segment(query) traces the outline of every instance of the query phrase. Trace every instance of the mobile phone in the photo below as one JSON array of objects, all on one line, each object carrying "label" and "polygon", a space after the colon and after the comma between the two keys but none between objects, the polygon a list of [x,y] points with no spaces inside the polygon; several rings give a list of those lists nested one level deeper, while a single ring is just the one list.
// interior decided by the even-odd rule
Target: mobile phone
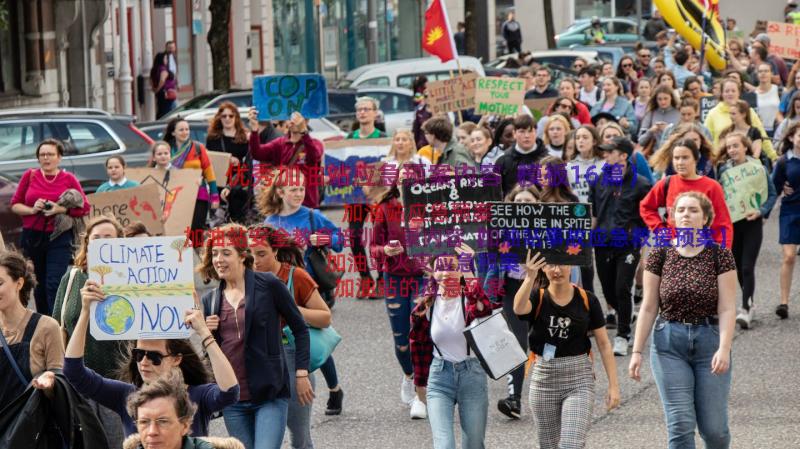
[{"label": "mobile phone", "polygon": [[390,240],[389,242],[389,246],[396,247],[397,247],[401,245],[399,240]]}]

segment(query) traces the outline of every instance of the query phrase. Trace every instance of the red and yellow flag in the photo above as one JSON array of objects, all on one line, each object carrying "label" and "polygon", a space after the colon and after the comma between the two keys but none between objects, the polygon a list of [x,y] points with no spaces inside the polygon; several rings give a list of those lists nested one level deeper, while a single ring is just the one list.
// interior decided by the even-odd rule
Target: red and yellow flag
[{"label": "red and yellow flag", "polygon": [[432,55],[438,56],[443,63],[457,58],[457,52],[454,40],[449,25],[444,0],[433,0],[425,13],[425,24],[422,39],[422,48]]}]

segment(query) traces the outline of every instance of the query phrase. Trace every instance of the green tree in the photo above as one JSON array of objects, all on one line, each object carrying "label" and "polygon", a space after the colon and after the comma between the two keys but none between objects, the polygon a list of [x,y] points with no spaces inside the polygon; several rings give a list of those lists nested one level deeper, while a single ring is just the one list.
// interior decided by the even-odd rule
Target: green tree
[{"label": "green tree", "polygon": [[211,25],[208,31],[207,38],[212,57],[213,83],[214,89],[219,90],[229,89],[230,85],[230,56],[229,33],[231,6],[231,0],[210,0],[209,9],[212,18]]}]

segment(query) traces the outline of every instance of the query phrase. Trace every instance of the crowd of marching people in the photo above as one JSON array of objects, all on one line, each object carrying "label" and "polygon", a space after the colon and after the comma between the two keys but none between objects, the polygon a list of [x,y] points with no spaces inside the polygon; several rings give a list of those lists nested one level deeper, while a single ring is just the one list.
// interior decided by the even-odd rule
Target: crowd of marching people
[{"label": "crowd of marching people", "polygon": [[[779,203],[780,301],[773,313],[788,319],[793,271],[800,241],[800,63],[791,68],[769,49],[769,37],[760,33],[747,44],[731,39],[732,68],[713,76],[704,70],[697,52],[663,32],[657,34],[658,53],[644,46],[620,60],[619,67],[594,66],[579,58],[573,66],[575,76],[550,83],[551,70],[521,56],[519,75],[527,84],[526,98],[553,100],[543,112],[526,110],[513,117],[478,115],[472,109],[455,115],[432,115],[425,101],[426,78],[414,81],[418,101],[413,128],[387,134],[379,121],[379,102],[366,96],[355,101],[356,122],[347,139],[392,139],[379,182],[364,184],[364,202],[347,206],[344,221],[335,224],[320,209],[326,178],[323,143],[310,135],[307,120],[297,113],[278,127],[252,110],[245,125],[234,103],[223,103],[211,121],[206,143],[191,140],[188,121],[175,117],[166,126],[165,139],[152,144],[149,166],[163,171],[194,167],[202,172],[189,234],[197,255],[197,274],[212,287],[183,318],[197,336],[192,340],[98,341],[87,332],[92,304],[104,300],[103,286],[89,279],[87,253],[91,240],[148,237],[152,234],[140,222],[124,229],[113,216],[96,217],[83,224],[90,205],[77,179],[59,166],[65,146],[55,139],[42,140],[35,151],[39,166],[26,171],[11,202],[24,224],[20,250],[0,252],[0,325],[5,355],[0,356],[0,404],[19,407],[29,384],[49,397],[72,385],[87,441],[104,441],[107,447],[147,447],[147,442],[164,441],[165,447],[211,447],[208,422],[221,412],[229,435],[246,448],[280,448],[287,428],[293,448],[312,448],[311,411],[320,388],[313,372],[320,370],[327,390],[326,415],[341,415],[346,408],[333,351],[332,309],[341,295],[340,276],[328,261],[347,247],[358,260],[356,299],[383,299],[400,379],[400,397],[413,419],[428,419],[435,449],[456,448],[454,409],[459,411],[462,448],[483,449],[489,410],[488,376],[463,333],[472,323],[503,309],[509,328],[531,360],[508,373],[508,396],[497,403],[498,412],[513,419],[521,418],[524,380],[529,379],[528,402],[540,448],[584,447],[592,420],[595,385],[593,356],[601,357],[608,384],[605,406],[610,410],[621,404],[617,363],[626,363],[629,377],[640,381],[646,342],[651,338],[649,363],[663,404],[670,448],[693,447],[696,426],[708,448],[728,448],[731,443],[727,412],[732,373],[731,352],[734,329],[750,329],[765,299],[757,294],[755,269],[763,241],[764,222]],[[593,263],[579,267],[553,263],[534,250],[516,264],[501,265],[465,244],[424,259],[409,255],[409,231],[423,224],[404,220],[404,182],[415,178],[434,183],[433,173],[453,174],[468,168],[499,176],[502,196],[507,203],[591,203],[594,251]],[[726,200],[736,186],[723,182],[727,172],[747,163],[766,190],[744,215],[733,218]],[[124,156],[112,156],[106,163],[109,180],[98,191],[116,191],[138,185],[126,177]],[[230,153],[228,173],[214,173],[208,150]],[[704,96],[718,100],[711,110],[699,110]],[[18,432],[14,441],[29,442],[35,436]],[[209,217],[221,217],[221,225],[210,228]]]}]

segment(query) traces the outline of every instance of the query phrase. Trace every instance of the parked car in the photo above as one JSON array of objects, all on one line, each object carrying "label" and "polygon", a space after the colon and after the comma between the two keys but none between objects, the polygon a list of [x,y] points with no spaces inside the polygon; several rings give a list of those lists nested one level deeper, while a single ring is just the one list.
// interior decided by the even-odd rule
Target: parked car
[{"label": "parked car", "polygon": [[[429,80],[449,79],[451,72],[457,73],[458,65],[454,59],[443,64],[437,57],[427,57],[392,61],[365,65],[349,71],[337,84],[337,88],[384,87],[396,87],[411,88],[414,80],[421,75],[427,76]],[[459,56],[458,60],[463,71],[472,71],[481,76],[485,76],[483,65],[477,58],[466,56]]]},{"label": "parked car", "polygon": [[0,233],[7,248],[12,245],[19,247],[19,241],[22,230],[22,222],[20,217],[11,211],[11,200],[17,188],[18,183],[18,179],[4,174],[0,174]]},{"label": "parked car", "polygon": [[217,109],[224,101],[229,101],[233,103],[238,107],[247,107],[252,106],[252,89],[235,89],[219,90],[198,95],[184,102],[158,120],[163,121],[169,121],[172,117],[181,116],[192,110],[203,109]]},{"label": "parked car", "polygon": [[[585,59],[589,64],[600,63],[601,61],[597,51],[590,50],[584,51],[579,51],[572,49],[567,50],[555,50],[535,51],[530,53],[534,62],[547,65],[556,65],[564,67],[571,67],[573,62],[579,57]],[[505,68],[510,59],[516,59],[519,53],[512,53],[500,57],[486,64],[487,67],[501,69]]]},{"label": "parked car", "polygon": [[[612,44],[627,42],[637,42],[640,38],[639,30],[636,20],[618,17],[616,18],[600,18],[602,28],[605,35],[605,39],[607,43]],[[557,48],[569,48],[575,44],[584,45],[588,43],[585,34],[586,30],[591,27],[591,18],[578,19],[565,30],[555,36],[556,44]]]},{"label": "parked car", "polygon": [[65,154],[61,164],[62,168],[73,173],[78,179],[87,193],[93,193],[99,185],[108,180],[104,163],[110,155],[122,154],[131,166],[143,165],[148,157],[148,152],[152,139],[133,125],[134,117],[129,115],[116,115],[97,109],[59,108],[55,109],[17,109],[0,111],[0,171],[13,177],[22,175],[26,169],[37,166],[35,151],[40,141],[46,138],[56,138],[65,144]]}]

